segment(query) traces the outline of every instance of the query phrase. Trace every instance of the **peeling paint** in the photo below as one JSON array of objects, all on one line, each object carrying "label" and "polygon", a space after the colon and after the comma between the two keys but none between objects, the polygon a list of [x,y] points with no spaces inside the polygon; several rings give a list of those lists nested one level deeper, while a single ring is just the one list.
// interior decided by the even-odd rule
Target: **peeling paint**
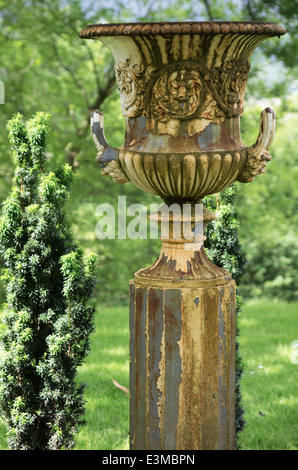
[{"label": "peeling paint", "polygon": [[[256,143],[250,147],[244,147],[241,140],[240,123],[250,65],[249,60],[256,46],[269,36],[279,36],[286,31],[275,23],[239,22],[196,22],[146,23],[91,25],[80,33],[81,38],[98,38],[109,47],[114,57],[116,78],[120,93],[122,112],[126,120],[126,132],[124,144],[118,149],[111,148],[104,139],[103,114],[95,110],[91,119],[92,133],[98,152],[97,158],[102,174],[108,175],[118,183],[130,182],[143,191],[160,196],[166,203],[170,202],[195,204],[207,195],[217,193],[236,181],[249,182],[264,171],[271,157],[268,151],[274,137],[275,119],[273,111],[268,107],[261,113],[260,132]],[[186,238],[176,241],[171,233],[168,240],[163,240],[160,256],[152,266],[139,270],[130,285],[130,447],[137,450],[148,449],[174,450],[179,449],[235,449],[235,336],[236,288],[229,272],[212,264],[204,252],[203,243],[194,246]],[[216,218],[204,209],[204,225]],[[176,222],[172,220],[172,234]]]},{"label": "peeling paint", "polygon": [[178,411],[179,385],[181,381],[182,360],[180,354],[179,342],[182,334],[181,307],[181,302],[182,298],[180,289],[167,289],[165,292],[165,392],[165,413],[164,420],[165,424],[164,437],[164,444],[163,448],[169,450],[175,448],[177,436],[176,436],[178,424]]},{"label": "peeling paint", "polygon": [[131,299],[136,291],[136,301],[131,300],[131,322],[131,328],[135,328],[135,339],[137,334],[144,339],[145,344],[136,343],[134,351],[131,345],[131,364],[135,364],[131,371],[135,378],[131,377],[131,384],[136,383],[135,397],[131,399],[131,408],[135,407],[135,414],[131,409],[131,415],[135,422],[131,424],[131,432],[135,433],[132,441],[135,449],[173,450],[178,449],[233,449],[235,442],[234,398],[235,384],[235,330],[235,288],[234,281],[221,286],[171,289],[154,287],[149,285],[140,287],[135,281],[131,285]]},{"label": "peeling paint", "polygon": [[149,288],[148,313],[147,327],[148,335],[148,399],[149,403],[148,412],[148,448],[157,450],[161,448],[161,432],[160,427],[159,404],[163,388],[160,387],[159,379],[161,374],[160,368],[160,364],[163,360],[162,355],[162,343],[164,331],[163,290]]},{"label": "peeling paint", "polygon": [[[130,380],[135,386],[135,394],[131,401],[131,415],[134,421],[130,428],[135,435],[131,438],[135,449],[159,449],[163,450],[188,449],[233,449],[235,432],[234,408],[235,376],[235,284],[228,272],[213,265],[207,258],[202,244],[195,250],[185,250],[183,246],[188,240],[182,239],[178,242],[171,238],[162,241],[161,254],[153,265],[137,272],[131,284],[131,338],[135,338],[131,347],[131,373],[136,375]],[[213,220],[214,216],[205,209],[203,216],[205,222]],[[180,268],[187,265],[187,272]]]}]

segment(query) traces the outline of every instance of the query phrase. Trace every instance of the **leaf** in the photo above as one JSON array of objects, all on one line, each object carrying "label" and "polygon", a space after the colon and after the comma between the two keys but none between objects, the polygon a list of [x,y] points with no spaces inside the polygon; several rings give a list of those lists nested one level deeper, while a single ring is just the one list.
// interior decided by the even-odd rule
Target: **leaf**
[{"label": "leaf", "polygon": [[112,378],[113,383],[114,385],[125,393],[129,395],[129,390],[124,386],[119,384],[117,381]]}]

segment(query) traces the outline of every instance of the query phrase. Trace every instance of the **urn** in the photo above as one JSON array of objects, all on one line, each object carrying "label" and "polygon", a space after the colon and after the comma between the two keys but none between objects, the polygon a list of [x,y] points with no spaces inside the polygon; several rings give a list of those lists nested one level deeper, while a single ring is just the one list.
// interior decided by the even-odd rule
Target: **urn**
[{"label": "urn", "polygon": [[267,107],[261,114],[260,132],[256,143],[249,148],[242,144],[240,129],[240,117],[243,112],[244,97],[250,69],[250,58],[255,48],[268,37],[279,36],[285,33],[285,29],[274,23],[240,22],[186,22],[176,23],[99,24],[89,26],[80,33],[80,37],[98,39],[110,49],[115,61],[115,73],[121,99],[122,112],[126,120],[126,132],[123,145],[117,149],[110,147],[104,136],[102,113],[96,111],[93,116],[93,133],[99,153],[97,160],[103,172],[118,182],[130,182],[145,192],[158,195],[165,201],[185,202],[198,201],[207,195],[221,191],[236,181],[248,182],[264,171],[267,163],[271,158],[268,150],[274,137],[275,119],[273,110]]},{"label": "urn", "polygon": [[[250,182],[265,170],[270,157],[269,148],[274,137],[275,115],[270,107],[261,112],[259,136],[253,146],[247,147],[241,141],[240,118],[243,112],[245,92],[250,69],[250,58],[256,47],[267,38],[284,35],[285,29],[273,22],[169,22],[90,25],[79,34],[81,38],[100,40],[110,49],[115,61],[115,73],[121,99],[121,109],[126,121],[126,130],[123,144],[118,148],[111,147],[105,139],[103,114],[95,109],[91,118],[91,130],[98,152],[96,160],[102,172],[118,183],[130,182],[141,190],[160,197],[166,207],[190,207],[187,217],[192,227],[200,220],[204,226],[217,216],[204,208],[198,217],[195,209],[206,195],[220,192],[235,182]],[[185,215],[169,212],[152,215],[159,222],[167,220],[171,227],[168,237],[162,239],[161,253],[153,265],[139,270],[130,284],[130,449],[135,450],[206,450],[235,449],[235,381],[236,285],[229,272],[212,264],[204,252],[203,235],[198,242],[192,230],[175,237],[173,227],[182,224]]]}]

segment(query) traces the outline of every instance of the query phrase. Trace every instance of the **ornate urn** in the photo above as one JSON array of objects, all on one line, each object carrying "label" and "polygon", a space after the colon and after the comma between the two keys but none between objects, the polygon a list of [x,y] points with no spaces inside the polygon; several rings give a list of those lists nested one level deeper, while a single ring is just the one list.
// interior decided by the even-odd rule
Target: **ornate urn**
[{"label": "ornate urn", "polygon": [[[99,39],[110,49],[115,61],[115,74],[121,98],[122,112],[126,119],[126,132],[123,144],[118,150],[108,145],[104,135],[102,112],[95,110],[91,119],[92,134],[98,151],[97,161],[103,174],[111,176],[117,183],[130,182],[143,191],[159,196],[168,204],[190,204],[193,209],[204,196],[222,191],[236,181],[248,182],[264,171],[270,158],[269,148],[274,136],[275,124],[274,112],[268,107],[261,114],[260,132],[256,143],[250,147],[243,146],[240,131],[240,119],[250,67],[250,58],[255,48],[266,38],[284,35],[285,29],[274,23],[236,22],[183,22],[166,23],[97,24],[89,26],[80,33],[81,38]],[[213,265],[205,256],[203,243],[194,243],[194,236],[182,234],[178,240],[171,233],[162,243],[161,255],[152,266],[138,271],[130,285],[130,394],[130,436],[132,449],[235,449],[235,284],[228,272]],[[217,216],[204,209],[204,225]],[[181,219],[167,214],[170,224],[181,223]],[[195,215],[191,212],[190,223],[195,224]]]},{"label": "ornate urn", "polygon": [[270,36],[279,36],[285,33],[284,28],[273,23],[262,23],[189,22],[181,23],[102,24],[89,26],[80,33],[80,37],[100,39],[111,51],[115,60],[115,71],[122,104],[122,112],[126,119],[126,134],[124,144],[118,149],[111,148],[104,139],[102,115],[95,115],[93,131],[98,136],[97,145],[99,151],[98,160],[104,174],[108,174],[117,182],[130,182],[145,192],[159,195],[163,199],[185,202],[196,201],[208,194],[219,192],[235,181],[249,182],[258,174],[263,172],[270,157],[268,150],[274,135],[274,113],[269,107],[262,112],[260,134],[256,143],[248,148],[242,144],[240,132],[240,117],[243,112],[243,103],[250,67],[249,59],[257,45]]}]

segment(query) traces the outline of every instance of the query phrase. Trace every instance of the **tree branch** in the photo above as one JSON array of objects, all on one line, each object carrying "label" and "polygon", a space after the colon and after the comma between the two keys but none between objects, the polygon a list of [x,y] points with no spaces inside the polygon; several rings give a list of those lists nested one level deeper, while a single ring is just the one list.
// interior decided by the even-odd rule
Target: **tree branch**
[{"label": "tree branch", "polygon": [[254,11],[252,6],[250,2],[250,0],[245,0],[243,3],[245,9],[246,9],[249,16],[251,20],[256,21],[257,19]]},{"label": "tree branch", "polygon": [[53,50],[56,57],[56,58],[64,70],[68,72],[72,79],[76,87],[80,90],[88,108],[90,106],[88,98],[87,93],[81,82],[76,75],[72,68],[64,62],[59,52],[59,50],[57,44],[53,35],[52,36],[52,40]]},{"label": "tree branch", "polygon": [[205,6],[207,14],[209,21],[213,21],[214,19],[213,15],[212,14],[211,7],[209,1],[210,0],[203,0],[203,2]]}]

